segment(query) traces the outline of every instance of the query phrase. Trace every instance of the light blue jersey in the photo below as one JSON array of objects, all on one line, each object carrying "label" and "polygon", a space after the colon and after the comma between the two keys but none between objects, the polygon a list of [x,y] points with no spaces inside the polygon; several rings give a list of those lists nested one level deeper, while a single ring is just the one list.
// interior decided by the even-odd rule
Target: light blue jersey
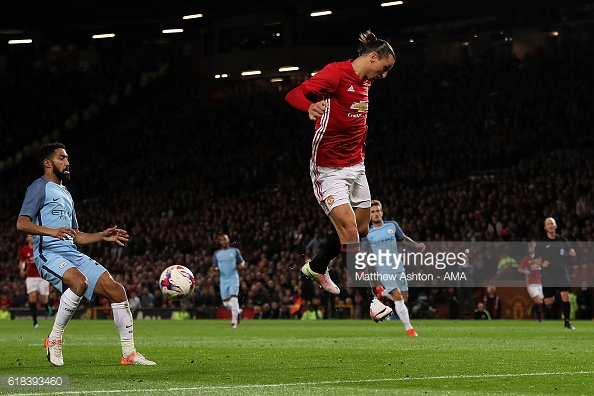
[{"label": "light blue jersey", "polygon": [[[387,267],[391,266],[392,270],[403,271],[404,269],[398,255],[398,249],[397,242],[402,241],[405,236],[399,225],[394,221],[387,221],[380,227],[371,227],[366,238],[369,248],[377,257],[377,268],[379,273],[381,267]],[[362,250],[366,247],[364,242]]]},{"label": "light blue jersey", "polygon": [[244,261],[240,251],[234,247],[230,247],[227,249],[219,249],[214,253],[213,266],[219,269],[220,275],[220,291],[222,300],[226,300],[233,296],[237,296],[239,293],[239,277],[236,265]]},{"label": "light blue jersey", "polygon": [[395,276],[388,281],[383,281],[382,283],[388,293],[397,287],[401,292],[408,291],[407,279],[404,275],[404,267],[399,255],[397,242],[401,241],[406,237],[397,222],[393,221],[385,221],[381,227],[371,227],[367,236],[362,241],[361,250],[369,253],[373,253],[377,259],[375,269],[378,274],[394,274]]},{"label": "light blue jersey", "polygon": [[[71,237],[63,240],[54,237],[33,235],[35,263],[41,276],[55,286],[60,292],[64,292],[65,286],[62,281],[65,272],[71,268],[76,268],[86,276],[88,281],[88,287],[84,297],[91,301],[94,289],[97,282],[106,269],[94,260],[78,251],[77,247]],[[78,230],[78,225],[72,197],[65,187],[41,177],[33,182],[27,190],[19,216],[28,216],[34,224],[56,229],[62,227],[67,227]]]},{"label": "light blue jersey", "polygon": [[[62,227],[66,227],[78,229],[78,225],[72,197],[64,185],[57,184],[42,177],[33,182],[28,188],[25,197],[19,216],[28,216],[32,221],[35,224],[55,229]],[[34,249],[34,257],[39,257],[40,254],[47,250],[57,253],[76,251],[77,247],[71,239],[59,240],[61,239],[46,236],[33,235]]]},{"label": "light blue jersey", "polygon": [[214,254],[213,266],[219,269],[221,281],[226,280],[226,281],[235,280],[239,281],[239,277],[236,266],[240,263],[244,261],[240,251],[234,247],[230,247],[227,249],[221,249],[217,250]]}]

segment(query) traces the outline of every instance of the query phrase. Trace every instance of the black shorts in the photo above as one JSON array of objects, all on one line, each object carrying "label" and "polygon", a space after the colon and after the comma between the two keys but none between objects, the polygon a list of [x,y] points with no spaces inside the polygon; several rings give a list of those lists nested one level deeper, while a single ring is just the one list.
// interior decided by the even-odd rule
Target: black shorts
[{"label": "black shorts", "polygon": [[555,297],[557,291],[561,292],[566,291],[568,292],[572,289],[569,287],[543,287],[543,295],[545,299]]}]

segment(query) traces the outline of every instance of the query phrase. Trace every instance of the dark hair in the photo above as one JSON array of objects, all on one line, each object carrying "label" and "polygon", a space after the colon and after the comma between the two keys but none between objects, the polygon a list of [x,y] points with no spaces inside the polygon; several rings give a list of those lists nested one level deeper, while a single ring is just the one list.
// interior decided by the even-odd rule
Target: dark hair
[{"label": "dark hair", "polygon": [[367,30],[359,35],[359,40],[361,43],[358,48],[358,52],[359,56],[373,52],[376,52],[380,58],[384,58],[391,55],[396,59],[394,51],[391,46],[387,41],[377,38],[371,30]]},{"label": "dark hair", "polygon": [[58,148],[66,149],[65,144],[55,141],[57,142],[47,143],[42,145],[38,150],[37,158],[43,170],[43,161],[46,159],[51,159]]}]

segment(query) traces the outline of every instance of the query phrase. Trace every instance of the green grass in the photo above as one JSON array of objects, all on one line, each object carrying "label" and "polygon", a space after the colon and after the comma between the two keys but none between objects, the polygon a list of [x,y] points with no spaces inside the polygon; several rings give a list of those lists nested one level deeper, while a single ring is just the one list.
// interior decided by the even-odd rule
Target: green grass
[{"label": "green grass", "polygon": [[[135,322],[136,348],[144,355],[157,362],[158,366],[119,366],[121,352],[117,332],[111,321],[90,321],[74,320],[69,324],[64,337],[64,367],[52,367],[46,359],[42,342],[52,326],[52,321],[41,321],[39,329],[33,329],[27,320],[0,323],[0,375],[69,375],[69,388],[47,391],[53,394],[80,395],[98,394],[203,395],[363,395],[378,394],[433,395],[594,395],[594,322],[576,322],[577,331],[564,330],[561,321],[538,323],[531,321],[479,321],[413,320],[419,338],[407,337],[399,320],[376,324],[369,320],[352,321],[344,320],[310,322],[290,321],[244,321],[233,331],[228,321],[207,320],[178,322],[168,320]],[[42,391],[25,388],[9,389],[0,387],[0,394],[31,394]]]}]

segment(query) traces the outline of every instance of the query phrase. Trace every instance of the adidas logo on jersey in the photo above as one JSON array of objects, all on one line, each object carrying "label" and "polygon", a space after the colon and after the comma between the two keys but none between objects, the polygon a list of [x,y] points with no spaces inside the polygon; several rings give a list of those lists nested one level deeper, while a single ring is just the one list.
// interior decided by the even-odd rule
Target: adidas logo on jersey
[{"label": "adidas logo on jersey", "polygon": [[352,85],[348,88],[348,92],[354,92],[355,91]]}]

